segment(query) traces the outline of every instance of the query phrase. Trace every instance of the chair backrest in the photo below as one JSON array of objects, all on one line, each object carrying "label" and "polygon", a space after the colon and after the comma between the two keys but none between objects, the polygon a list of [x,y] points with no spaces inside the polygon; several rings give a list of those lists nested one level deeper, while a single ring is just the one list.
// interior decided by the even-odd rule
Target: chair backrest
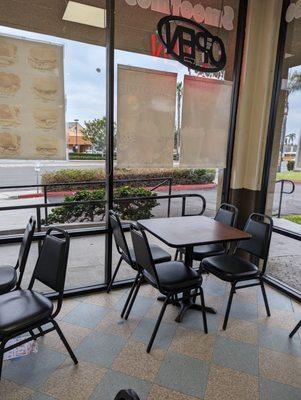
[{"label": "chair backrest", "polygon": [[244,231],[248,232],[251,236],[250,240],[246,240],[238,242],[237,249],[242,250],[252,255],[265,261],[264,265],[264,269],[268,257],[273,226],[273,222],[272,218],[266,215],[256,213],[252,213],[248,218],[244,228]]},{"label": "chair backrest", "polygon": [[236,225],[238,213],[238,209],[233,205],[225,203],[222,203],[219,208],[214,219],[217,221],[221,222],[232,227],[235,227]]},{"label": "chair backrest", "polygon": [[[47,230],[39,256],[28,288],[31,290],[36,279],[58,293],[58,306],[55,315],[59,312],[61,305],[64,289],[70,241],[69,234],[64,230],[57,228],[51,228]],[[59,233],[60,237],[54,236],[54,232]]]},{"label": "chair backrest", "polygon": [[34,217],[32,216],[31,216],[27,225],[24,232],[20,248],[16,265],[15,269],[19,269],[19,276],[18,281],[16,287],[18,288],[20,287],[24,272],[28,257],[36,225],[36,221]]},{"label": "chair backrest", "polygon": [[116,245],[117,251],[124,256],[131,265],[132,262],[130,254],[125,236],[122,227],[121,222],[117,214],[113,210],[109,210],[109,219]]},{"label": "chair backrest", "polygon": [[140,399],[134,390],[130,389],[126,389],[128,390],[123,390],[119,391],[114,400],[140,400]]},{"label": "chair backrest", "polygon": [[147,271],[153,278],[156,282],[159,288],[160,284],[155,266],[152,255],[149,245],[148,240],[144,231],[140,229],[133,225],[131,227],[131,234],[133,245],[136,261],[137,266],[143,270]]}]

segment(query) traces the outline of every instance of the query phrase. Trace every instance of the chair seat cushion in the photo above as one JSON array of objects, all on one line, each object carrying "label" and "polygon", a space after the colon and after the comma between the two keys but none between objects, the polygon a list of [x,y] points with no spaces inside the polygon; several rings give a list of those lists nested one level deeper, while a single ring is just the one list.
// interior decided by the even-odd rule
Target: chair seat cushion
[{"label": "chair seat cushion", "polygon": [[[196,271],[191,268],[185,266],[185,264],[179,261],[171,261],[158,264],[156,266],[157,273],[161,288],[165,291],[170,292],[184,290],[191,287],[196,286],[197,284],[202,282],[202,277]],[[144,269],[143,273],[146,279],[153,285],[157,287],[154,277],[145,270]]]},{"label": "chair seat cushion", "polygon": [[[151,243],[150,248],[154,262],[155,264],[160,263],[167,262],[171,260],[171,256],[168,252],[164,250],[159,246],[152,244]],[[133,249],[129,249],[130,254],[133,262],[135,263],[136,259],[135,258],[134,250]]]},{"label": "chair seat cushion", "polygon": [[6,293],[13,289],[15,286],[17,282],[17,273],[14,267],[3,265],[5,266],[0,266],[0,294]]},{"label": "chair seat cushion", "polygon": [[29,290],[16,290],[0,296],[0,338],[15,332],[21,331],[34,324],[45,319],[51,315],[53,308],[52,302],[44,296],[36,292]]},{"label": "chair seat cushion", "polygon": [[245,280],[255,278],[259,275],[260,271],[256,265],[246,260],[236,256],[230,255],[221,255],[205,258],[202,263],[205,269],[211,273],[219,277],[220,279],[231,282],[234,281]]},{"label": "chair seat cushion", "polygon": [[[193,259],[198,261],[202,261],[205,257],[207,257],[215,255],[220,255],[225,253],[225,249],[223,245],[220,243],[215,243],[217,244],[212,244],[204,245],[194,246],[193,251]],[[180,251],[183,254],[185,254],[185,248],[181,248]]]}]

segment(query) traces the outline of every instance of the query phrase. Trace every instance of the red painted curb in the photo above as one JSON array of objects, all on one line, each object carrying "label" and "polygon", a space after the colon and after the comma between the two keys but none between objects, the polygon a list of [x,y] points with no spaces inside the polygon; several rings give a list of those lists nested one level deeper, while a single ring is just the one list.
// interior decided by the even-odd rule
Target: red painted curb
[{"label": "red painted curb", "polygon": [[[188,185],[190,184],[182,185],[172,185],[172,189],[173,191],[188,190],[198,190],[196,189],[202,190],[211,189],[216,187],[216,184],[212,183],[207,183],[209,184],[198,184]],[[167,191],[169,188],[169,186],[161,186],[155,190],[159,191]]]},{"label": "red painted curb", "polygon": [[[183,185],[173,185],[172,188],[173,191],[190,190],[203,190],[212,189],[216,187],[216,184],[212,183],[208,183],[210,184],[199,184],[187,185],[189,184]],[[76,193],[76,191],[53,191],[51,192],[47,192],[47,196],[49,197],[64,196],[68,196],[72,195]],[[26,194],[18,195],[17,198],[20,199],[39,198],[44,196],[44,194],[42,193],[28,193],[30,194]],[[156,189],[156,191],[167,191],[169,190],[169,186],[161,186]],[[147,190],[150,187],[146,187]]]}]

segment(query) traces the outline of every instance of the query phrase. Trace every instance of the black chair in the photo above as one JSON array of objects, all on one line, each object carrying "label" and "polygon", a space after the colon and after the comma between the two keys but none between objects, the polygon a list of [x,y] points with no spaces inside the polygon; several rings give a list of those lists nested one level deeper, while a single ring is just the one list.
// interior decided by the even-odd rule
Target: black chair
[{"label": "black chair", "polygon": [[[193,260],[200,261],[200,264],[203,259],[210,256],[219,255],[226,253],[228,249],[227,243],[217,243],[215,244],[203,245],[195,246],[193,249]],[[223,203],[219,208],[214,218],[215,220],[223,223],[232,227],[236,226],[238,210],[234,205]],[[180,253],[180,260],[182,260],[185,253],[185,248],[181,248],[176,250],[175,256],[175,260],[177,260]]]},{"label": "black chair", "polygon": [[[60,311],[62,305],[65,280],[70,241],[68,233],[58,228],[51,228],[47,231],[28,289],[26,290],[15,290],[0,296],[0,378],[1,375],[4,352],[8,351],[38,337],[47,334],[55,329],[69,353],[75,364],[79,363],[58,325],[55,318]],[[36,279],[58,293],[57,305],[55,311],[52,301],[48,298],[32,289]],[[27,333],[31,335],[17,343],[5,348],[6,343],[11,339]],[[42,330],[42,326],[46,324],[51,324],[49,328]],[[61,237],[54,236],[52,231],[57,231]],[[38,333],[33,333],[36,328]]]},{"label": "black chair", "polygon": [[[15,288],[20,288],[20,286],[24,272],[34,233],[35,229],[36,222],[34,218],[35,217],[31,217],[25,229],[21,244],[19,251],[18,258],[15,266],[6,265],[0,266],[0,295],[9,292]],[[19,271],[19,279],[18,276],[18,269]]]},{"label": "black chair", "polygon": [[299,322],[292,331],[289,335],[290,338],[292,338],[301,326],[301,319]]},{"label": "black chair", "polygon": [[128,390],[123,390],[119,391],[114,400],[140,400],[140,399],[134,390],[130,389],[126,389]]},{"label": "black chair", "polygon": [[[238,243],[232,255],[227,254],[205,258],[202,263],[205,269],[222,280],[231,283],[231,289],[222,330],[225,330],[227,325],[229,315],[233,297],[235,290],[250,287],[260,285],[264,299],[267,315],[270,316],[270,311],[264,285],[263,279],[266,269],[272,232],[273,226],[273,221],[269,216],[253,213],[249,217],[243,230],[251,234],[251,239],[238,242]],[[251,258],[250,262],[238,256],[237,252],[247,253]],[[238,282],[242,282],[255,279],[255,282],[237,286]],[[259,266],[261,260],[262,267]]]},{"label": "black chair", "polygon": [[158,330],[167,305],[171,300],[176,299],[179,293],[188,292],[194,289],[193,297],[199,293],[201,300],[204,330],[207,334],[207,322],[206,317],[204,296],[202,288],[202,278],[197,271],[185,266],[184,262],[178,261],[171,261],[162,263],[158,265],[154,261],[148,241],[145,232],[140,230],[132,225],[131,232],[135,255],[137,264],[141,272],[138,282],[136,291],[132,299],[128,309],[126,318],[128,317],[143,279],[144,279],[162,294],[166,296],[158,318],[153,332],[147,348],[149,354]]},{"label": "black chair", "polygon": [[[129,248],[122,227],[121,222],[118,216],[114,211],[110,210],[109,215],[110,223],[113,233],[117,250],[120,255],[120,259],[119,260],[108,287],[107,293],[109,293],[117,274],[121,264],[123,260],[134,269],[137,273],[134,283],[132,286],[125,304],[120,317],[123,317],[129,302],[137,285],[140,274],[136,264],[135,254],[133,249]],[[156,263],[160,263],[172,260],[170,254],[157,245],[150,245],[152,256]]]}]

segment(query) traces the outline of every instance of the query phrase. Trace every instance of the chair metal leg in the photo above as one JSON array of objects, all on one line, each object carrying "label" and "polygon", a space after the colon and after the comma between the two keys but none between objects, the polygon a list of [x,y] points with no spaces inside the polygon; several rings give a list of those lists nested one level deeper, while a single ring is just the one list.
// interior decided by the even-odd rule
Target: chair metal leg
[{"label": "chair metal leg", "polygon": [[44,336],[44,332],[42,328],[40,327],[38,327],[39,333],[40,331],[41,336]]},{"label": "chair metal leg", "polygon": [[158,330],[163,317],[165,311],[170,298],[170,295],[166,296],[166,297],[162,307],[158,318],[154,329],[152,334],[151,338],[147,347],[147,353],[149,353],[151,349]]},{"label": "chair metal leg", "polygon": [[175,253],[174,261],[177,261],[179,253],[179,249],[177,249]]},{"label": "chair metal leg", "polygon": [[301,319],[300,321],[295,327],[289,335],[290,338],[292,338],[297,331],[301,326]]},{"label": "chair metal leg", "polygon": [[7,341],[2,341],[0,345],[0,381],[2,377],[2,368],[3,364],[4,350],[6,342]]},{"label": "chair metal leg", "polygon": [[135,288],[138,282],[138,280],[140,277],[140,273],[137,273],[136,277],[135,278],[134,282],[131,288],[125,303],[121,313],[121,317],[122,319],[124,315],[128,306],[129,302],[130,301],[133,294]]},{"label": "chair metal leg", "polygon": [[205,305],[204,293],[202,287],[200,287],[200,294],[202,309],[203,323],[204,329],[204,331],[207,335],[208,331],[207,320],[206,314]]},{"label": "chair metal leg", "polygon": [[117,274],[120,266],[123,259],[121,256],[116,267],[112,278],[109,284],[107,289],[107,293],[109,293],[113,284]]},{"label": "chair metal leg", "polygon": [[230,311],[232,302],[233,296],[235,292],[235,284],[232,284],[230,293],[227,306],[226,312],[223,324],[223,330],[226,330],[227,325]]},{"label": "chair metal leg", "polygon": [[268,316],[270,317],[271,315],[269,306],[267,297],[263,281],[264,280],[260,279],[260,284],[261,288],[264,301],[266,309],[267,315]]},{"label": "chair metal leg", "polygon": [[56,321],[52,320],[51,322],[52,322],[59,336],[68,352],[74,363],[74,364],[78,364],[78,361],[76,357],[66,339],[64,335]]},{"label": "chair metal leg", "polygon": [[125,316],[126,321],[128,318],[134,303],[139,290],[141,285],[142,279],[142,277],[140,277],[137,284],[134,292],[126,313]]}]

